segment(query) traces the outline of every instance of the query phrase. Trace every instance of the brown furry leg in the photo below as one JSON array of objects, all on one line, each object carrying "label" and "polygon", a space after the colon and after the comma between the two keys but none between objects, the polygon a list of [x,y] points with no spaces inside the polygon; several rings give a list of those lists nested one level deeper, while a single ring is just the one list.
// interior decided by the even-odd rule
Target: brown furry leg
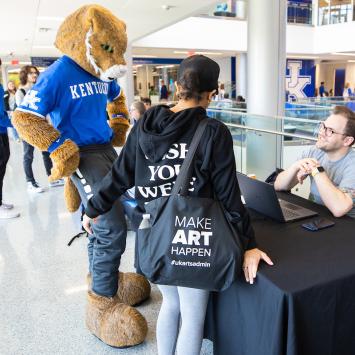
[{"label": "brown furry leg", "polygon": [[70,212],[74,212],[78,210],[80,206],[81,202],[81,199],[78,191],[76,187],[70,178],[71,177],[66,177],[65,179],[64,192],[65,201],[67,209]]},{"label": "brown furry leg", "polygon": [[97,337],[105,343],[111,346],[120,348],[125,347],[129,347],[137,345],[143,342],[147,334],[148,328],[145,318],[135,309],[127,305],[120,303],[117,296],[111,298],[97,295],[89,290],[88,295],[88,301],[86,313],[86,324],[90,332],[91,332]]}]

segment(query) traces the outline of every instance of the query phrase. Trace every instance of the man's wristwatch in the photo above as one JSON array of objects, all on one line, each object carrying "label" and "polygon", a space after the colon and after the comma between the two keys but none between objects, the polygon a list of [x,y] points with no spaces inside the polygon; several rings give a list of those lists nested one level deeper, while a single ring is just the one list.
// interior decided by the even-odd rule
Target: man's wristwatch
[{"label": "man's wristwatch", "polygon": [[317,167],[316,167],[312,169],[311,173],[312,177],[314,177],[318,174],[325,171],[325,169],[321,166]]}]

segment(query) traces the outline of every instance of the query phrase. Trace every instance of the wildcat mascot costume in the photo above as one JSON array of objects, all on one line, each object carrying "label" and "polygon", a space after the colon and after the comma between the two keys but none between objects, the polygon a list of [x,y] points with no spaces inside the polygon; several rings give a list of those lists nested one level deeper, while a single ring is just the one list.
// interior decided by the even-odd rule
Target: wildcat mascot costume
[{"label": "wildcat mascot costume", "polygon": [[[68,209],[73,211],[79,208],[81,199],[85,207],[88,200],[96,191],[100,182],[109,171],[117,156],[113,146],[123,146],[129,124],[124,94],[115,80],[126,72],[124,56],[127,40],[125,24],[106,9],[95,4],[82,7],[66,18],[58,30],[55,45],[64,55],[39,76],[39,80],[26,95],[22,103],[14,113],[14,125],[24,140],[44,151],[49,151],[54,165],[50,180],[66,177],[65,196]],[[93,228],[94,234],[89,236],[88,254],[89,258],[89,285],[86,323],[89,330],[105,343],[115,347],[127,347],[136,345],[144,341],[147,333],[147,324],[145,319],[133,306],[140,303],[150,296],[150,284],[143,276],[133,273],[119,273],[120,258],[125,249],[126,237],[126,225],[122,206],[118,200],[109,212],[99,217]]]}]

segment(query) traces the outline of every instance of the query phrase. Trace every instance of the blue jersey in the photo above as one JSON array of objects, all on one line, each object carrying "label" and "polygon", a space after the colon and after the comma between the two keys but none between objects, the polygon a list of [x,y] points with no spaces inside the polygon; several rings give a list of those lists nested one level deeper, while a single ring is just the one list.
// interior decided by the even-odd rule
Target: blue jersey
[{"label": "blue jersey", "polygon": [[24,112],[28,112],[38,116],[44,118],[49,114],[52,123],[55,128],[59,130],[61,137],[49,147],[48,151],[52,152],[66,139],[70,139],[76,143],[79,147],[94,144],[102,144],[107,143],[111,140],[113,133],[107,122],[107,115],[106,110],[107,100],[111,101],[120,96],[121,91],[119,85],[114,81],[108,83],[101,80],[92,75],[83,69],[71,59],[67,56],[63,56],[54,63],[44,72],[39,77],[37,82],[26,95],[20,106],[16,109]]},{"label": "blue jersey", "polygon": [[0,83],[0,134],[6,134],[7,132],[7,127],[12,127],[12,125],[7,113],[5,110],[4,105],[4,91],[2,86]]}]

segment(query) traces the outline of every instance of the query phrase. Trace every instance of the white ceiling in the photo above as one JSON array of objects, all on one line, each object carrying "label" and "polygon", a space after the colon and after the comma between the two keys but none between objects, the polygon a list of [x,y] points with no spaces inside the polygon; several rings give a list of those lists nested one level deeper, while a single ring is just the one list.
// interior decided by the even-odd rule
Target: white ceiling
[{"label": "white ceiling", "polygon": [[[64,18],[81,6],[89,2],[82,0],[63,0],[59,1],[49,0],[1,0],[0,23],[0,56],[4,59],[19,59],[31,56],[56,56],[61,55],[53,46],[57,29]],[[118,17],[126,22],[129,41],[131,42],[192,15],[200,14],[218,1],[214,0],[102,0],[96,0],[96,3],[108,8]],[[164,5],[172,6],[169,10],[163,9]],[[46,33],[42,28],[48,29]]]}]

